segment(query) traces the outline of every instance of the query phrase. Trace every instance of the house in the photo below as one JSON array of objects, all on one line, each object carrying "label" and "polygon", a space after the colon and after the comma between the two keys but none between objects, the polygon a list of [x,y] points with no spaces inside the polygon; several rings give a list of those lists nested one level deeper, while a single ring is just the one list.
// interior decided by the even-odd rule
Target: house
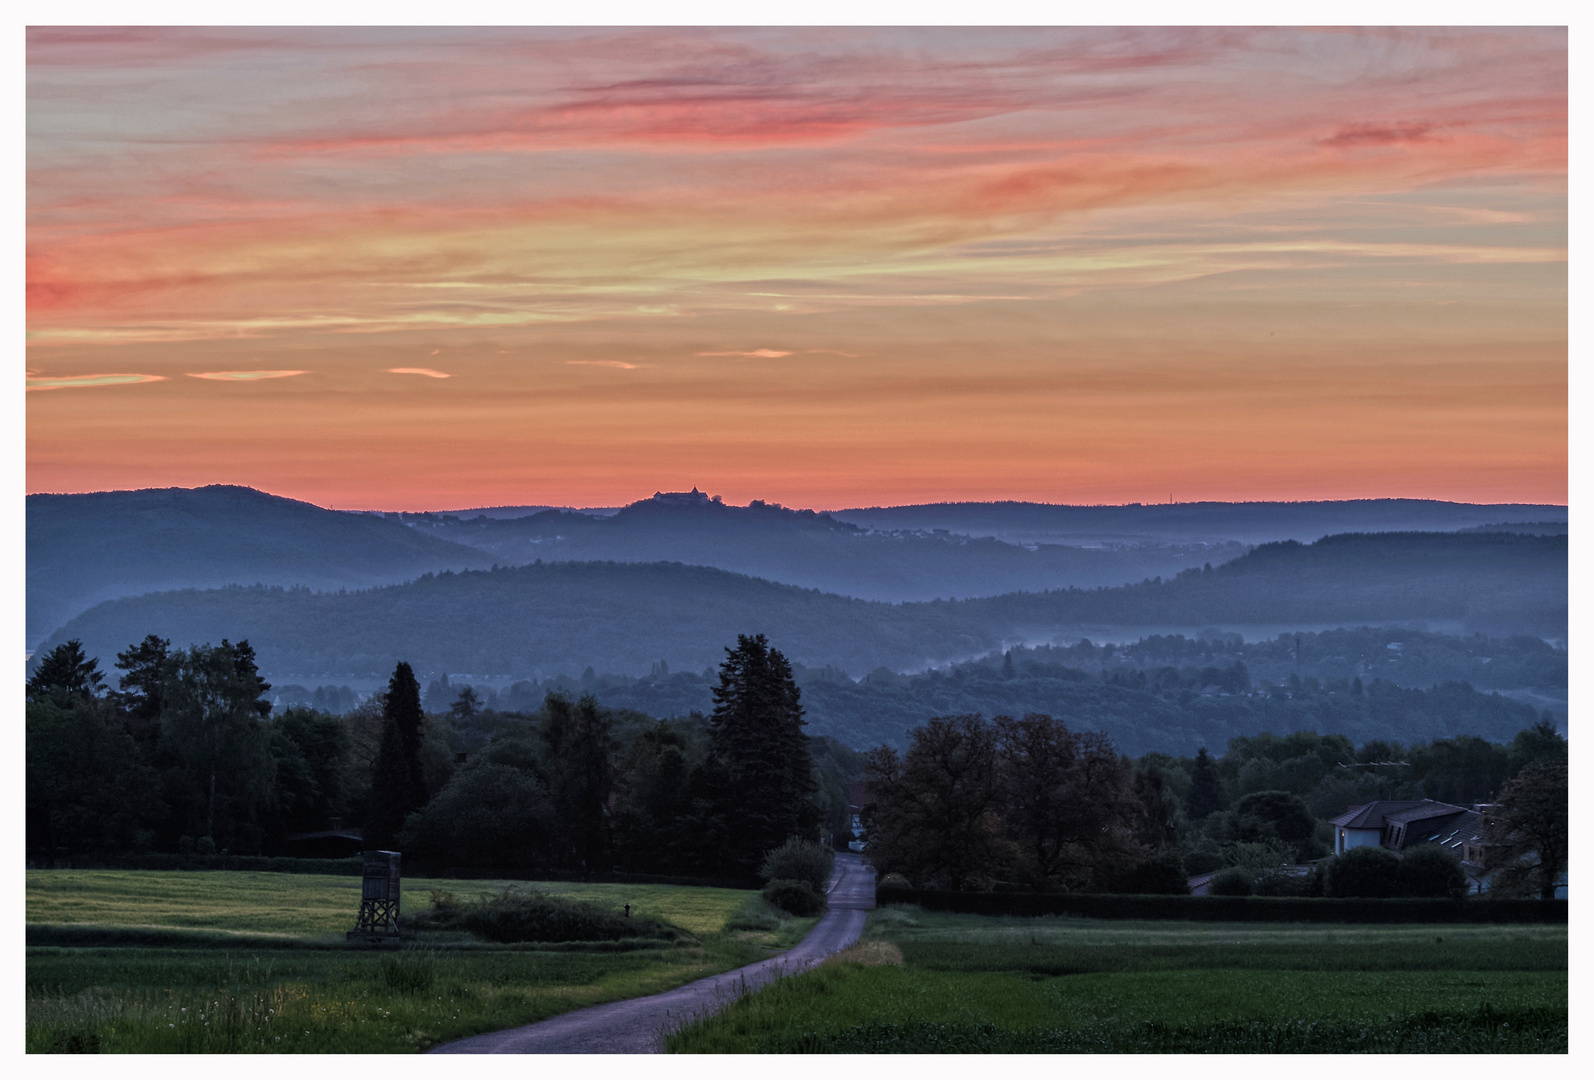
[{"label": "house", "polygon": [[848,850],[856,852],[863,852],[865,844],[862,839],[863,827],[861,816],[864,807],[870,800],[870,792],[866,781],[856,780],[849,786],[847,812],[848,827],[854,839],[849,841]]},{"label": "house", "polygon": [[[1415,800],[1383,800],[1351,807],[1343,814],[1329,820],[1335,829],[1334,854],[1341,855],[1355,847],[1380,846],[1399,853],[1409,846],[1424,843],[1438,843],[1439,836],[1454,837],[1458,830],[1465,830],[1468,816],[1474,820],[1476,834],[1481,838],[1482,820],[1476,810],[1428,799]],[[1447,848],[1464,857],[1464,850],[1447,843]]]}]

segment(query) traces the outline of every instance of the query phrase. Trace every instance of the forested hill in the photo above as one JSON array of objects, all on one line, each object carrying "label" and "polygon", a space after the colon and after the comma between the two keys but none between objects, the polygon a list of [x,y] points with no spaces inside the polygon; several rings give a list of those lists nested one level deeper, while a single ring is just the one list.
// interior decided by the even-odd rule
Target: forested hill
[{"label": "forested hill", "polygon": [[37,494],[26,497],[27,591],[26,633],[30,647],[75,615],[104,600],[168,589],[256,583],[307,586],[320,589],[360,588],[412,579],[427,571],[488,567],[495,561],[489,554],[412,531],[398,522],[364,514],[334,511],[242,487],[220,485],[193,489],[173,488],[63,495]]},{"label": "forested hill", "polygon": [[428,576],[412,583],[347,594],[261,588],[172,592],[108,602],[70,622],[48,644],[76,637],[108,667],[115,652],[153,632],[178,644],[248,638],[266,674],[361,676],[388,671],[402,658],[424,672],[520,677],[598,670],[639,674],[661,659],[679,671],[714,665],[738,633],[763,632],[795,662],[862,672],[881,666],[900,671],[976,656],[1020,641],[1045,642],[1059,636],[1136,637],[1152,628],[1402,625],[1505,635],[1519,633],[1565,640],[1567,616],[1567,538],[1477,533],[1352,535],[1264,546],[1223,566],[1129,587],[1013,594],[986,599],[892,605],[841,597],[706,568],[674,564],[562,563]]},{"label": "forested hill", "polygon": [[832,510],[833,518],[864,527],[885,530],[945,530],[974,537],[1027,539],[1096,537],[1218,539],[1254,544],[1290,539],[1308,543],[1328,535],[1353,532],[1450,531],[1504,523],[1566,524],[1567,507],[1542,504],[1469,504],[1415,498],[1286,502],[1190,502],[1109,506],[1073,506],[1011,501],[948,503]]},{"label": "forested hill", "polygon": [[891,602],[974,597],[1045,588],[1115,586],[1239,556],[1246,548],[1232,540],[1188,543],[1177,538],[1089,547],[1053,544],[1027,545],[927,531],[877,533],[810,510],[794,510],[757,501],[746,507],[723,505],[704,498],[684,504],[643,499],[609,516],[554,510],[509,519],[438,514],[404,515],[404,521],[419,532],[483,549],[505,565],[521,565],[535,560],[651,562],[668,561],[712,567],[846,596]]}]

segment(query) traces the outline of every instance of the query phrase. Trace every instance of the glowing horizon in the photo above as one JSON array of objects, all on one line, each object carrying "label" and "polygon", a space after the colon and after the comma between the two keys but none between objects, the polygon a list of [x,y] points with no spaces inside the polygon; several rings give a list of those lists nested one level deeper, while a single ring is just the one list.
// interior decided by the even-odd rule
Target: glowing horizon
[{"label": "glowing horizon", "polygon": [[241,484],[327,506],[388,510],[503,505],[610,506],[685,488],[814,508],[1001,499],[1087,504],[1401,497],[1565,505],[1567,498],[1567,37],[1564,29],[1339,30],[375,29],[31,28],[28,33],[28,492]]}]

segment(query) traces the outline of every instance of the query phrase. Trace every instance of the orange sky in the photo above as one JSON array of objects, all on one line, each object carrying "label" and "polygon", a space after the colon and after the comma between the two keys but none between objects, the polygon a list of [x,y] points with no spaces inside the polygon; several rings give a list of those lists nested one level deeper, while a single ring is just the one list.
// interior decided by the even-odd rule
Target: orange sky
[{"label": "orange sky", "polygon": [[28,491],[238,483],[331,506],[399,509],[504,504],[613,505],[674,487],[816,507],[1003,498],[1066,502],[1373,497],[1567,501],[1567,59],[1565,31],[1056,30],[32,30],[28,40]]}]

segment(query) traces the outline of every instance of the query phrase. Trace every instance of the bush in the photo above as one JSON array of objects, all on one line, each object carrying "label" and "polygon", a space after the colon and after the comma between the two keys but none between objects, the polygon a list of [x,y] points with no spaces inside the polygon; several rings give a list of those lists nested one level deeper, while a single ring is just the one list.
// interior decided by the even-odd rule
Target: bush
[{"label": "bush", "polygon": [[1250,874],[1241,868],[1232,867],[1219,872],[1211,879],[1208,889],[1208,896],[1250,896],[1254,890],[1253,880]]},{"label": "bush", "polygon": [[1320,884],[1316,877],[1315,872],[1303,875],[1282,871],[1261,873],[1256,876],[1254,884],[1254,895],[1268,897],[1303,897],[1320,895]]},{"label": "bush", "polygon": [[1407,851],[1400,863],[1396,878],[1397,895],[1408,897],[1438,897],[1463,898],[1469,888],[1466,876],[1455,856],[1442,848],[1431,846],[1420,846]]},{"label": "bush", "polygon": [[1384,898],[1396,895],[1400,861],[1397,855],[1381,847],[1368,846],[1354,848],[1330,861],[1324,870],[1324,895],[1330,897],[1361,897]]},{"label": "bush", "polygon": [[792,837],[767,854],[760,868],[760,875],[767,882],[782,880],[800,881],[808,884],[813,892],[822,896],[826,891],[834,868],[835,852],[821,844]]},{"label": "bush", "polygon": [[573,901],[518,888],[510,888],[492,897],[471,903],[460,903],[450,893],[434,892],[432,910],[408,917],[409,927],[419,930],[465,930],[488,941],[501,943],[530,942],[607,941],[641,937],[671,938],[674,932],[655,920],[626,917],[620,913],[588,902]]},{"label": "bush", "polygon": [[901,873],[891,872],[880,879],[877,888],[897,888],[908,889],[912,888],[910,881]]},{"label": "bush", "polygon": [[769,882],[762,891],[762,897],[770,904],[794,916],[810,916],[818,913],[823,905],[822,896],[810,887],[809,882],[786,879],[776,879]]},{"label": "bush", "polygon": [[1223,867],[1224,860],[1217,846],[1207,840],[1203,845],[1194,848],[1186,853],[1183,862],[1183,868],[1188,875],[1197,875],[1217,871]]},{"label": "bush", "polygon": [[1175,855],[1164,854],[1155,856],[1133,867],[1118,877],[1114,883],[1114,891],[1129,894],[1152,895],[1187,895],[1190,891],[1182,863]]}]

